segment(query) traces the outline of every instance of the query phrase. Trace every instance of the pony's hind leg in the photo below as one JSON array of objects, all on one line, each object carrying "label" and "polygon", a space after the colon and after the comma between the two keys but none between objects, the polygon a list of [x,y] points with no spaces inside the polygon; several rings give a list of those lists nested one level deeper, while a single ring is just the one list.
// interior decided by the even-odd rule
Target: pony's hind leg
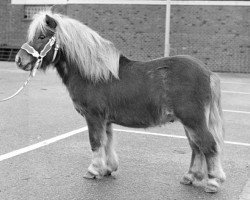
[{"label": "pony's hind leg", "polygon": [[226,177],[226,176],[222,168],[221,160],[223,141],[224,137],[223,116],[221,105],[220,82],[219,78],[214,74],[212,74],[210,78],[211,96],[211,100],[210,104],[206,106],[205,110],[207,122],[207,125],[209,130],[216,142],[215,151],[211,152],[208,152],[205,154],[207,163],[208,173],[208,178],[206,190],[208,192],[216,192],[217,188],[217,186],[221,183],[225,181]]},{"label": "pony's hind leg", "polygon": [[93,179],[94,178],[101,178],[107,174],[108,172],[106,162],[106,158],[105,147],[107,142],[106,129],[106,125],[104,122],[96,120],[88,119],[86,119],[88,126],[89,134],[89,138],[92,151],[92,161],[89,167],[87,172],[84,177],[85,178]]},{"label": "pony's hind leg", "polygon": [[189,170],[183,177],[181,181],[181,183],[187,185],[191,185],[195,180],[199,180],[200,182],[203,178],[204,179],[206,172],[206,161],[204,153],[202,151],[201,152],[199,148],[190,138],[188,131],[185,128],[185,132],[189,141],[190,146],[192,150],[192,153],[190,166]]},{"label": "pony's hind leg", "polygon": [[212,193],[217,192],[218,188],[219,188],[221,183],[225,181],[226,177],[226,176],[222,168],[221,161],[221,156],[219,151],[215,152],[217,153],[213,153],[205,154],[206,158],[208,171],[208,175],[207,184],[205,188],[206,192],[208,192]]},{"label": "pony's hind leg", "polygon": [[[194,178],[199,179],[204,178],[204,175],[202,170],[201,170],[204,166],[208,167],[206,169],[206,175],[205,175],[207,182],[206,180],[205,191],[208,192],[217,192],[219,188],[221,183],[225,180],[225,174],[222,169],[220,156],[221,156],[220,146],[216,140],[216,139],[213,134],[209,131],[206,125],[207,124],[202,123],[203,125],[201,126],[197,125],[196,129],[192,129],[187,127],[184,128],[188,131],[190,139],[190,140],[199,148],[194,151],[194,156],[193,165],[191,166],[191,170],[195,173],[192,173]],[[197,165],[199,170],[197,172]]]},{"label": "pony's hind leg", "polygon": [[[223,142],[221,137],[220,139],[220,137],[222,133],[218,133],[215,131],[218,131],[217,126],[216,128],[214,124],[209,123],[209,128],[215,137],[216,141],[215,151],[205,153],[206,161],[207,162],[208,178],[206,190],[208,192],[216,192],[220,184],[225,181],[226,177],[226,176],[223,170],[221,162],[222,148],[222,144]],[[217,122],[213,122],[216,124],[216,123],[220,123],[218,120]],[[223,131],[222,128],[221,131]]]},{"label": "pony's hind leg", "polygon": [[106,163],[108,172],[107,175],[111,175],[112,172],[117,170],[118,168],[118,158],[116,153],[114,149],[114,139],[112,127],[112,124],[108,123],[106,127],[107,140],[105,148],[106,158]]},{"label": "pony's hind leg", "polygon": [[[193,158],[191,164],[191,170],[196,171],[196,173],[189,173],[194,175],[189,179],[196,178],[200,179],[203,177],[203,173],[201,169],[205,165],[207,165],[206,172],[205,176],[207,181],[205,188],[206,192],[217,192],[220,186],[220,182],[222,182],[224,178],[224,173],[221,167],[220,158],[220,146],[217,141],[217,137],[210,130],[207,125],[207,121],[206,114],[204,108],[204,112],[196,113],[196,115],[189,115],[189,118],[182,122],[184,123],[185,129],[188,133],[189,140],[191,141],[191,146],[194,151],[193,154]],[[198,174],[197,171],[197,165],[198,167]],[[198,175],[201,174],[201,177]],[[183,178],[187,178],[187,176]]]}]

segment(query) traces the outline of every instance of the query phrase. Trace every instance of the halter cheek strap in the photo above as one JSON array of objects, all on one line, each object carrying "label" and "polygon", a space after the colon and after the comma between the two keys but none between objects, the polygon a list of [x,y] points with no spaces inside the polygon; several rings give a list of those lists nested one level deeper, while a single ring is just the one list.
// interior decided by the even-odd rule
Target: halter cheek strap
[{"label": "halter cheek strap", "polygon": [[59,45],[57,42],[55,45],[54,54],[52,60],[52,62],[54,62],[57,54],[60,46]]}]

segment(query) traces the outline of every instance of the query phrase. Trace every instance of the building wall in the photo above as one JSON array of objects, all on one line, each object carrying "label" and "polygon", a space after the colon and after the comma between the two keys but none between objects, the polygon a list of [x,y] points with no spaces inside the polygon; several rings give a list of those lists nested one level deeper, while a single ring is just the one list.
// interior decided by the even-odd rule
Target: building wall
[{"label": "building wall", "polygon": [[0,24],[0,46],[2,45],[15,46],[21,46],[22,43],[24,43],[26,36],[27,31],[30,21],[23,18],[24,9],[24,5],[13,5],[11,4],[11,0],[1,0],[0,3],[0,19],[1,17]]},{"label": "building wall", "polygon": [[104,37],[114,42],[117,47],[125,54],[133,59],[148,59],[162,57],[164,53],[165,17],[165,6],[147,5],[70,5],[67,10],[69,15],[82,21],[87,25],[96,30]]},{"label": "building wall", "polygon": [[4,1],[0,1],[0,20],[1,18],[0,23],[0,46],[6,44],[7,46],[8,41],[7,37],[7,33],[9,29],[9,17],[8,4],[8,0],[2,0]]},{"label": "building wall", "polygon": [[[214,6],[188,6],[176,5],[171,7],[171,20],[170,55],[183,54],[188,54],[196,57],[208,64],[209,68],[215,71],[238,72],[250,72],[250,7]],[[133,59],[142,60],[147,60],[164,56],[165,18],[165,5],[90,5],[82,4],[80,5],[67,5],[65,10],[66,14],[81,21],[98,32],[104,37],[111,40],[124,54]],[[25,41],[27,29],[30,21],[23,19],[24,6],[20,5],[11,5],[9,0],[2,0],[0,3],[0,17],[4,20],[0,20],[0,45],[5,44],[13,46],[19,46]]]},{"label": "building wall", "polygon": [[171,24],[171,34],[172,54],[189,54],[202,59],[206,63],[213,69],[217,71],[249,72],[250,72],[250,7],[215,6],[174,6],[172,10],[173,14]]}]

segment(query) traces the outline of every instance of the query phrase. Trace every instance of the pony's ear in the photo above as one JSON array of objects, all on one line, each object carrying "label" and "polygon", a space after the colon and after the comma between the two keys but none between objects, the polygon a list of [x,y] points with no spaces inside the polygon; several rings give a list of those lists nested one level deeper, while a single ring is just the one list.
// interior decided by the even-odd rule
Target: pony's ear
[{"label": "pony's ear", "polygon": [[57,25],[57,23],[54,18],[53,18],[48,15],[46,15],[45,20],[45,21],[49,28],[50,26],[51,29],[55,29]]}]

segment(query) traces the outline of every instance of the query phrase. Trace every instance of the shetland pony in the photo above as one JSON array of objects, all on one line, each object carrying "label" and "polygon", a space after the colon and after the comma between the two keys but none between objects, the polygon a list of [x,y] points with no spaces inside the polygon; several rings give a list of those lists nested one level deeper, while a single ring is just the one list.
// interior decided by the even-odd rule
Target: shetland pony
[{"label": "shetland pony", "polygon": [[[128,127],[141,128],[152,127],[170,122],[179,121],[183,124],[192,152],[190,168],[181,181],[181,183],[190,185],[196,180],[205,180],[205,192],[217,192],[221,184],[225,179],[225,174],[222,168],[221,159],[224,133],[220,95],[220,81],[216,74],[208,70],[202,62],[189,56],[176,56],[162,58],[146,62],[134,61],[129,59],[120,53],[111,42],[103,38],[97,33],[77,20],[47,10],[36,15],[29,28],[27,45],[33,47],[37,52],[41,51],[51,38],[55,37],[55,43],[43,59],[40,69],[45,70],[50,66],[54,66],[66,87],[73,102],[75,109],[86,119],[89,132],[89,138],[92,151],[92,161],[85,176],[87,178],[101,178],[110,174],[118,169],[118,158],[113,145],[113,134],[112,127],[113,123]],[[19,67],[28,71],[33,69],[37,59],[21,48],[16,57],[16,62]],[[59,48],[57,55],[54,54],[56,44]]]}]

